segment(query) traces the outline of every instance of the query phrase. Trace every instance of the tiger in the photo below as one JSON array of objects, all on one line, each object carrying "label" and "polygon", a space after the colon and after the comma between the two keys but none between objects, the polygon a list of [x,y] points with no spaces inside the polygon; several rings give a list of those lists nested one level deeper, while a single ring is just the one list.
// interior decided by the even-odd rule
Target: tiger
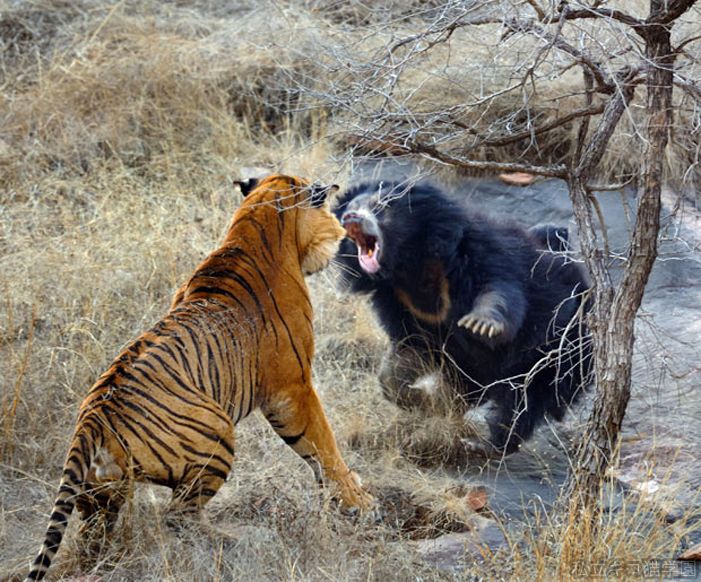
[{"label": "tiger", "polygon": [[45,576],[63,538],[71,512],[76,507],[81,517],[80,540],[100,539],[111,532],[121,506],[130,498],[133,482],[157,483],[173,489],[167,516],[195,517],[218,491],[231,471],[234,454],[234,425],[259,408],[276,433],[313,468],[318,483],[330,483],[341,506],[365,514],[375,502],[342,457],[311,378],[314,343],[311,300],[304,277],[329,265],[345,232],[328,207],[327,195],[338,187],[320,187],[298,177],[278,174],[237,183],[244,197],[231,222],[221,246],[211,253],[176,292],[170,309],[162,319],[125,348],[91,388],[81,405],[43,544],[26,580],[40,580]]}]

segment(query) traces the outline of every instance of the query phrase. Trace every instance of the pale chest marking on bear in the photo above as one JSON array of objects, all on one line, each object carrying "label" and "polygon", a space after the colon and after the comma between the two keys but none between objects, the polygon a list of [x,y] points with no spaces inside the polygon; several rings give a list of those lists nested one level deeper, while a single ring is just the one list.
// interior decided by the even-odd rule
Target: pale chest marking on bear
[{"label": "pale chest marking on bear", "polygon": [[395,287],[394,291],[397,298],[409,311],[416,318],[430,324],[438,324],[443,322],[447,317],[451,307],[451,302],[449,290],[449,283],[447,279],[442,277],[438,284],[438,295],[439,301],[435,302],[441,307],[436,311],[427,311],[416,306],[407,292],[399,287]]}]

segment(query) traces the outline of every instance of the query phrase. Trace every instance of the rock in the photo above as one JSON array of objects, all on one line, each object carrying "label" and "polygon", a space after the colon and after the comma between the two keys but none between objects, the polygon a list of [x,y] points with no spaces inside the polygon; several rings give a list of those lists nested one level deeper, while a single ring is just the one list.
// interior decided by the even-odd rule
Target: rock
[{"label": "rock", "polygon": [[471,508],[475,511],[479,511],[485,509],[488,503],[488,494],[486,488],[480,487],[472,490],[467,494],[466,498]]},{"label": "rock", "polygon": [[694,458],[686,445],[681,441],[654,435],[645,435],[632,439],[623,440],[619,464],[609,469],[609,473],[625,490],[636,494],[638,502],[654,507],[663,513],[665,520],[669,523],[676,521],[683,515],[694,498],[694,487],[687,479],[688,475],[693,475]]},{"label": "rock", "polygon": [[480,551],[480,557],[484,552],[493,553],[506,546],[508,543],[503,530],[500,524],[494,520],[480,515],[474,515],[469,522],[472,529],[470,533],[474,536],[477,547]]},{"label": "rock", "polygon": [[700,543],[692,547],[687,550],[677,558],[678,560],[691,561],[701,561],[701,543]]},{"label": "rock", "polygon": [[649,480],[642,483],[637,484],[637,488],[640,492],[644,494],[651,495],[659,491],[660,491],[661,487],[659,483],[655,480]]},{"label": "rock", "polygon": [[471,523],[473,528],[470,532],[451,533],[432,539],[418,540],[411,543],[422,559],[439,569],[455,571],[476,560],[481,560],[495,552],[506,545],[506,539],[498,523],[490,519],[479,516],[475,516]]},{"label": "rock", "polygon": [[523,186],[527,186],[533,183],[535,179],[535,175],[523,172],[514,172],[512,173],[504,173],[499,175],[499,179],[505,183],[510,185]]},{"label": "rock", "polygon": [[472,557],[472,550],[474,550],[473,540],[470,533],[450,533],[433,539],[411,542],[417,552],[423,560],[438,568],[446,570],[454,570],[459,568],[465,564],[467,558]]},{"label": "rock", "polygon": [[489,496],[487,488],[483,486],[468,484],[461,484],[448,490],[448,492],[457,498],[464,500],[473,511],[480,511],[486,508],[489,500]]}]

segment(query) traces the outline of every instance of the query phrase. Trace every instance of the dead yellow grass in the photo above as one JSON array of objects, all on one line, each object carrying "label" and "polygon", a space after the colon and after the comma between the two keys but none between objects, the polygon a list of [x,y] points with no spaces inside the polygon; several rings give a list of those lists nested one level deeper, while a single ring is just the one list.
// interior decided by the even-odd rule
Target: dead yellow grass
[{"label": "dead yellow grass", "polygon": [[[363,37],[363,29],[352,29],[354,19],[306,2],[307,8],[239,6],[224,8],[213,3],[66,2],[42,0],[24,4],[0,3],[0,34],[5,50],[0,58],[0,292],[0,548],[0,578],[24,573],[40,543],[78,405],[86,390],[124,344],[163,315],[174,290],[190,270],[218,242],[238,201],[229,181],[252,166],[292,172],[331,182],[346,176],[331,160],[337,152],[324,138],[333,128],[332,112],[308,110],[290,75],[319,76],[317,62],[308,58],[322,40]],[[363,302],[337,295],[330,271],[310,280],[315,301],[317,342],[316,383],[348,462],[376,492],[413,498],[423,513],[399,507],[397,523],[370,524],[341,515],[315,486],[309,470],[255,414],[238,428],[236,464],[230,480],[209,506],[209,524],[175,534],[161,525],[166,493],[155,487],[141,487],[132,506],[126,508],[115,539],[106,548],[96,569],[107,579],[181,580],[298,579],[304,580],[447,579],[450,574],[418,559],[409,541],[420,528],[431,537],[457,529],[469,516],[462,493],[456,493],[456,467],[468,463],[458,439],[468,434],[460,419],[403,415],[381,398],[374,375],[386,341]],[[466,570],[478,576],[551,578],[565,573],[580,554],[561,540],[582,539],[581,555],[590,550],[605,558],[607,547],[650,557],[671,555],[679,538],[662,525],[641,545],[627,539],[632,524],[622,520],[605,524],[605,535],[593,539],[554,519],[533,525],[531,537]],[[56,572],[73,573],[78,569],[74,520],[56,564]],[[367,18],[367,6],[350,6],[361,25]]]}]

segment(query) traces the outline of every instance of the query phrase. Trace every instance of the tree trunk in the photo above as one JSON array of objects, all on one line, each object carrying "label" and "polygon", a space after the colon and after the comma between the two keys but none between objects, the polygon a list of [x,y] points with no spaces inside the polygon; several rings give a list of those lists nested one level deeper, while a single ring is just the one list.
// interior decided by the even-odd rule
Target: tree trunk
[{"label": "tree trunk", "polygon": [[[645,130],[646,144],[642,167],[635,228],[621,283],[615,291],[609,278],[603,275],[601,251],[591,238],[592,232],[585,222],[591,215],[585,184],[580,172],[574,172],[569,182],[580,231],[585,233],[582,244],[589,268],[594,280],[595,305],[592,326],[597,392],[585,432],[577,448],[573,472],[568,483],[570,507],[576,514],[596,515],[602,482],[618,446],[621,426],[630,396],[635,317],[641,303],[646,284],[657,254],[664,153],[670,129],[672,85],[674,57],[671,46],[670,24],[648,24],[638,31],[646,41],[646,54],[649,64],[647,79],[647,103],[648,117]],[[651,0],[649,23],[655,22],[667,9],[665,0]]]}]

